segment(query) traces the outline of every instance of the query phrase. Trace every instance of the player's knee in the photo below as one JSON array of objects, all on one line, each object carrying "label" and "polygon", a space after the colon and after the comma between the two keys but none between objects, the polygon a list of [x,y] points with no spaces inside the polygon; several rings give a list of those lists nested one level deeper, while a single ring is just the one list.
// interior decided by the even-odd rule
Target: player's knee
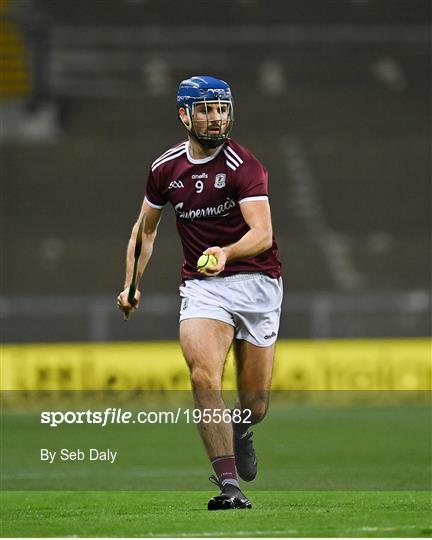
[{"label": "player's knee", "polygon": [[244,396],[242,400],[242,407],[244,411],[246,410],[250,411],[250,419],[252,424],[256,424],[260,422],[266,415],[268,408],[268,392],[252,392]]},{"label": "player's knee", "polygon": [[262,421],[266,415],[267,411],[267,406],[262,405],[264,406],[261,406],[255,407],[251,409],[251,422],[252,424],[256,424]]},{"label": "player's knee", "polygon": [[193,367],[190,372],[190,376],[192,385],[195,390],[215,390],[220,387],[220,383],[214,375],[208,370],[204,369],[201,367]]}]

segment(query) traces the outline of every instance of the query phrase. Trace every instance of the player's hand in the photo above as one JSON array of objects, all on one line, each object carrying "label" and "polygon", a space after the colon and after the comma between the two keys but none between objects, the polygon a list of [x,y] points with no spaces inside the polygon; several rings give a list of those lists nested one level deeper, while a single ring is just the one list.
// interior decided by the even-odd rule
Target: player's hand
[{"label": "player's hand", "polygon": [[217,261],[217,265],[212,267],[205,267],[199,270],[200,273],[208,277],[214,277],[218,275],[225,269],[226,259],[226,255],[223,249],[217,246],[214,246],[207,249],[202,253],[205,255],[213,255]]},{"label": "player's hand", "polygon": [[118,295],[117,300],[117,306],[125,315],[129,315],[132,312],[138,309],[141,296],[141,292],[137,289],[135,293],[135,302],[132,306],[128,301],[129,287],[128,287]]}]

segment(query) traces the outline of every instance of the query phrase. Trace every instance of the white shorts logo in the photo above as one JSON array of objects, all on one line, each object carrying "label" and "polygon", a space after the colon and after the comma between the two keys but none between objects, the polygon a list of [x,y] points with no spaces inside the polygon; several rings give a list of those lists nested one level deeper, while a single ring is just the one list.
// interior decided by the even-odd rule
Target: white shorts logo
[{"label": "white shorts logo", "polygon": [[226,186],[226,174],[224,173],[217,173],[215,177],[214,187],[217,188],[222,188]]}]

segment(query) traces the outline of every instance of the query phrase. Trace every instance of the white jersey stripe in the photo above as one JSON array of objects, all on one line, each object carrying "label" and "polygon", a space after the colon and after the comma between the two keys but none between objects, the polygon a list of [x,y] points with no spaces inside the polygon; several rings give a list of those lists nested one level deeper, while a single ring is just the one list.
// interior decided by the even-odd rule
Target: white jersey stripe
[{"label": "white jersey stripe", "polygon": [[226,163],[228,166],[229,167],[234,171],[236,171],[236,168],[238,167],[234,167],[227,159],[226,162]]},{"label": "white jersey stripe", "polygon": [[186,143],[185,142],[175,147],[168,150],[160,156],[152,163],[152,167],[153,167],[160,161],[169,155],[176,152],[183,148],[185,148]]},{"label": "white jersey stripe", "polygon": [[234,171],[235,170],[237,170],[237,169],[240,165],[236,162],[228,155],[226,157],[226,161],[227,165],[229,163],[235,167]]},{"label": "white jersey stripe", "polygon": [[151,166],[152,167],[156,166],[158,163],[170,155],[177,152],[178,151],[184,147],[178,147],[174,149],[172,149],[166,152],[161,156],[154,161]]},{"label": "white jersey stripe", "polygon": [[168,156],[164,159],[160,161],[155,165],[151,168],[152,172],[153,172],[161,165],[166,162],[176,158],[185,153],[186,153],[186,148],[182,148],[179,152],[172,154]]},{"label": "white jersey stripe", "polygon": [[233,155],[240,163],[241,164],[243,164],[243,160],[242,159],[231,147],[227,145],[226,147],[228,151],[230,151]]},{"label": "white jersey stripe", "polygon": [[268,196],[250,196],[252,197],[247,197],[242,199],[237,202],[240,204],[241,204],[245,202],[254,201],[266,201],[268,200]]},{"label": "white jersey stripe", "polygon": [[152,208],[157,209],[162,209],[163,207],[164,206],[157,205],[153,203],[148,200],[147,196],[145,196],[144,199],[147,204]]},{"label": "white jersey stripe", "polygon": [[235,160],[231,155],[227,153],[225,149],[224,148],[224,153],[227,159],[229,159],[236,167],[240,166],[240,163]]}]

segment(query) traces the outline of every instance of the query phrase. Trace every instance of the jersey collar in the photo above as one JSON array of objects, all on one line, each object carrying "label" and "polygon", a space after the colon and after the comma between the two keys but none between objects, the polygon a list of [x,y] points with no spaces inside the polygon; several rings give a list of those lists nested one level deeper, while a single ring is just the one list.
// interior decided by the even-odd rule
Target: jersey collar
[{"label": "jersey collar", "polygon": [[219,146],[216,152],[212,155],[208,157],[200,159],[193,159],[190,153],[190,144],[188,140],[186,143],[186,155],[189,162],[193,164],[201,164],[206,163],[216,158],[221,151],[222,149],[225,145],[225,143]]}]

